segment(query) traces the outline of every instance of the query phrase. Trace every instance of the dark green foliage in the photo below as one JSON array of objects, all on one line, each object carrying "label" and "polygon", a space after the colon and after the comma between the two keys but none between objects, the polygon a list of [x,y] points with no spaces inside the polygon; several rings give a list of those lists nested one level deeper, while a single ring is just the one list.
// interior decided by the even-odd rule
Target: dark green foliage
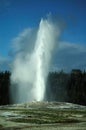
[{"label": "dark green foliage", "polygon": [[4,71],[6,72],[0,72],[0,105],[4,105],[9,104],[9,93],[10,79],[10,72],[8,71]]},{"label": "dark green foliage", "polygon": [[[70,74],[68,73],[62,72],[64,71],[58,72],[50,72],[47,79],[46,87],[45,100],[52,101],[56,101],[69,102],[79,104],[86,105],[86,73],[85,71],[83,72],[79,70],[72,70]],[[4,71],[6,72],[0,72],[0,105],[5,105],[11,103],[9,102],[10,100],[9,95],[10,81],[10,77],[11,73],[8,71]]]},{"label": "dark green foliage", "polygon": [[60,72],[50,72],[48,76],[46,88],[46,99],[49,101],[66,101],[68,97],[67,96],[67,89],[66,89],[69,79],[69,74],[65,73],[62,71]]},{"label": "dark green foliage", "polygon": [[76,71],[72,70],[70,77],[70,79],[68,83],[67,89],[68,95],[68,101],[74,103],[79,104],[86,105],[86,75],[85,71],[84,73],[79,70],[74,70]]},{"label": "dark green foliage", "polygon": [[49,73],[47,81],[46,90],[46,96],[45,94],[46,100],[51,101],[58,101],[69,102],[77,104],[86,105],[86,74],[85,70],[84,72],[79,71],[81,70],[73,69],[75,70],[72,70],[70,74],[63,72],[64,71],[58,72],[53,72]]}]

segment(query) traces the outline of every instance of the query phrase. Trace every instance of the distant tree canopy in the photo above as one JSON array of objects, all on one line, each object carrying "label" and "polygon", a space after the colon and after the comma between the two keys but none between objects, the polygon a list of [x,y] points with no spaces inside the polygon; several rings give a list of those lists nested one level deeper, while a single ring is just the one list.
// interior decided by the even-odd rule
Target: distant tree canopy
[{"label": "distant tree canopy", "polygon": [[10,79],[10,72],[8,71],[3,71],[5,72],[0,72],[0,105],[4,105],[9,104],[9,93]]},{"label": "distant tree canopy", "polygon": [[86,105],[86,72],[84,72],[86,71],[82,72],[79,70],[72,70],[69,81],[67,87],[68,101],[71,102],[79,104]]},{"label": "distant tree canopy", "polygon": [[[86,73],[85,71],[83,72],[79,70],[75,69],[70,72],[72,73],[65,73],[64,71],[56,72],[50,72],[48,75],[46,85],[45,100],[52,101],[56,101],[69,102],[79,104],[86,105]],[[3,105],[10,104],[9,87],[10,89],[10,79],[11,73],[8,71],[3,71],[5,72],[0,72],[0,105]]]},{"label": "distant tree canopy", "polygon": [[46,92],[45,96],[48,101],[53,101],[51,100],[56,101],[66,101],[67,99],[67,93],[66,89],[69,78],[69,74],[65,73],[62,71],[60,72],[50,72],[48,76],[46,87]]},{"label": "distant tree canopy", "polygon": [[86,74],[85,70],[83,73],[81,70],[75,69],[70,72],[72,73],[66,73],[62,71],[60,72],[50,72],[48,76],[46,88],[46,95],[45,93],[46,100],[51,101],[51,100],[55,101],[59,101],[68,102],[79,104],[86,105]]}]

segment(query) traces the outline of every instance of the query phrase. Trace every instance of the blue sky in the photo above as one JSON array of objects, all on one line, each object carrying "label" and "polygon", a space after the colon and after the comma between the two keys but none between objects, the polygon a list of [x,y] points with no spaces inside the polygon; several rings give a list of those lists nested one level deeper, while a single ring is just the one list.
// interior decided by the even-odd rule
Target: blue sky
[{"label": "blue sky", "polygon": [[29,27],[34,27],[38,26],[39,22],[42,17],[46,17],[47,14],[50,13],[55,16],[59,18],[59,20],[60,20],[64,21],[65,27],[65,28],[60,38],[61,42],[73,43],[80,46],[80,45],[86,47],[86,7],[86,0],[0,0],[0,57],[5,61],[6,61],[8,57],[9,60],[9,52],[11,49],[11,42],[13,38],[14,38],[25,29]]}]

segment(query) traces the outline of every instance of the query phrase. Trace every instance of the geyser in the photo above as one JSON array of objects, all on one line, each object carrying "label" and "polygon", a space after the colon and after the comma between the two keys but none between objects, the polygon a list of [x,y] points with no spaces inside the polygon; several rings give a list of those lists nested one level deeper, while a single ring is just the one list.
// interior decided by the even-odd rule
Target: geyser
[{"label": "geyser", "polygon": [[[34,42],[34,46],[33,50],[31,51],[30,52],[27,44],[24,45],[23,43],[23,49],[22,49],[19,51],[17,53],[12,63],[12,67],[11,84],[10,90],[11,98],[11,102],[14,103],[31,101],[35,100],[37,101],[41,101],[44,99],[46,82],[47,74],[48,76],[50,62],[53,49],[54,49],[57,38],[59,35],[59,30],[57,30],[56,25],[54,25],[51,21],[46,19],[42,19],[40,22],[38,30],[37,29],[35,37],[36,36],[35,40],[32,40],[32,41],[28,39],[28,44],[33,44],[32,42]],[[26,37],[30,37],[26,34],[25,33]],[[23,42],[25,43],[24,39],[24,35],[23,38]],[[19,45],[22,46],[22,43]],[[21,36],[20,37],[21,39]]]}]

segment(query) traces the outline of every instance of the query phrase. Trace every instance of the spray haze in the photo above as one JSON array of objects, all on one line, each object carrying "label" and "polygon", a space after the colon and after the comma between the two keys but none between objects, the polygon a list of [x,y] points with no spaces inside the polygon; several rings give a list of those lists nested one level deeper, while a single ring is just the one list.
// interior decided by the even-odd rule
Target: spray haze
[{"label": "spray haze", "polygon": [[[21,35],[18,39],[17,37],[17,43],[19,42],[21,48],[23,44],[23,48],[18,51],[13,61],[12,66],[11,84],[11,96],[12,102],[18,103],[19,102],[33,101],[34,100],[38,101],[42,101],[44,98],[46,87],[45,89],[46,83],[46,79],[49,71],[49,67],[51,59],[52,52],[54,48],[57,41],[56,41],[59,35],[59,30],[50,20],[46,19],[41,19],[38,30],[34,32],[36,33],[35,34],[32,38],[32,35],[26,31],[22,38]],[[30,51],[28,44],[31,45],[31,44],[34,45],[31,49],[33,49]],[[21,42],[21,38],[23,39],[23,43],[22,45]],[[31,36],[31,38],[27,38]],[[35,35],[35,39],[34,37]],[[25,40],[26,39],[28,40]]]}]

